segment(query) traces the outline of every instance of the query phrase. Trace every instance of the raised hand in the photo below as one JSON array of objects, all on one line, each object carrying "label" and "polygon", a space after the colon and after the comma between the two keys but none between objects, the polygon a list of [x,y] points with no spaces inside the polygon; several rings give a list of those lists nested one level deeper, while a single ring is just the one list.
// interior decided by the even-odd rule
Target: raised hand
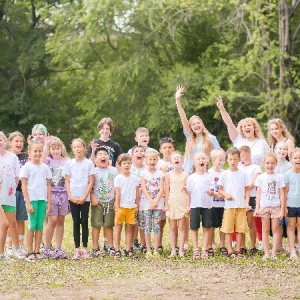
[{"label": "raised hand", "polygon": [[184,89],[185,88],[181,85],[180,85],[176,88],[175,99],[180,99],[180,98],[183,94],[182,93]]},{"label": "raised hand", "polygon": [[219,109],[220,110],[224,109],[223,99],[222,99],[220,95],[215,97],[217,100],[217,106]]}]

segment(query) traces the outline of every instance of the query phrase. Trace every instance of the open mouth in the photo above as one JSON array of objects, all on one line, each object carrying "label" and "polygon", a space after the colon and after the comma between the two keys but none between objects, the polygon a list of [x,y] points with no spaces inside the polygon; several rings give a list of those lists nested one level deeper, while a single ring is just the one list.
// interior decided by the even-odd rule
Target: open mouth
[{"label": "open mouth", "polygon": [[141,156],[137,156],[137,160],[140,161],[141,161],[143,157]]},{"label": "open mouth", "polygon": [[204,163],[200,163],[200,166],[203,167],[204,167],[205,164]]},{"label": "open mouth", "polygon": [[179,161],[175,161],[174,165],[175,163],[175,165],[179,165]]},{"label": "open mouth", "polygon": [[102,159],[101,162],[101,163],[105,163],[106,161],[106,159]]}]

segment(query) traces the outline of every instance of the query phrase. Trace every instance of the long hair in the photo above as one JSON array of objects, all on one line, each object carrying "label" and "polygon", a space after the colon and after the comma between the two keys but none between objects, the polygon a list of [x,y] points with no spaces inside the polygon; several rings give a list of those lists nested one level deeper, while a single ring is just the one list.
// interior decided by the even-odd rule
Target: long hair
[{"label": "long hair", "polygon": [[277,143],[277,141],[272,135],[270,130],[270,126],[273,124],[277,125],[280,130],[281,130],[282,134],[282,136],[293,141],[294,143],[294,138],[286,127],[283,121],[279,118],[274,118],[276,119],[269,120],[267,124],[268,133],[267,134],[267,140],[269,145],[271,146]]},{"label": "long hair", "polygon": [[239,133],[243,138],[244,136],[242,129],[244,123],[247,122],[251,122],[254,128],[254,134],[255,138],[262,139],[264,139],[264,136],[262,132],[259,124],[255,118],[248,117],[239,121],[237,128]]}]

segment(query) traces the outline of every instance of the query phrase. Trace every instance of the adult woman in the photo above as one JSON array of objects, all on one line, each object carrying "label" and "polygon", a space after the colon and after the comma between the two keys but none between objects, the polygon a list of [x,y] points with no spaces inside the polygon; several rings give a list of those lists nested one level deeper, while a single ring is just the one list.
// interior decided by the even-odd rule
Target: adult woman
[{"label": "adult woman", "polygon": [[185,152],[184,163],[183,167],[186,172],[192,174],[193,156],[199,152],[204,152],[209,158],[211,150],[215,149],[220,147],[216,137],[209,133],[204,124],[202,120],[197,116],[193,116],[188,120],[185,113],[180,101],[184,87],[180,85],[177,89],[175,96],[177,108],[183,127],[183,131],[186,138],[187,139],[186,143]]},{"label": "adult woman", "polygon": [[222,98],[219,96],[217,97],[217,107],[219,108],[222,118],[228,129],[229,137],[232,142],[234,146],[238,148],[244,145],[249,146],[251,150],[252,161],[254,164],[261,165],[264,156],[270,149],[269,145],[265,140],[262,133],[259,125],[255,118],[245,118],[239,121],[237,128],[233,122],[231,118],[225,109]]},{"label": "adult woman", "polygon": [[274,151],[275,145],[280,142],[284,142],[287,144],[288,150],[288,156],[290,159],[290,155],[293,150],[294,150],[295,146],[294,139],[293,137],[286,127],[284,123],[281,119],[277,118],[268,121],[267,126],[268,131],[267,136],[267,140],[272,150]]}]

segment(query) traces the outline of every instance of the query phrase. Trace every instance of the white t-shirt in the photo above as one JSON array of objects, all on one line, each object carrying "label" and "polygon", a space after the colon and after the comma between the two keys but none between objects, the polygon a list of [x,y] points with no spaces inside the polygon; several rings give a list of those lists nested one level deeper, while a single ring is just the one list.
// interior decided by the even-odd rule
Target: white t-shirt
[{"label": "white t-shirt", "polygon": [[188,177],[187,182],[187,189],[190,191],[191,195],[191,199],[190,208],[195,208],[199,207],[204,208],[212,208],[213,197],[208,195],[206,192],[209,190],[213,190],[214,188],[214,179],[212,175],[208,173],[203,174],[203,175],[195,173],[193,173]]},{"label": "white t-shirt", "polygon": [[24,178],[28,178],[28,183],[27,188],[30,201],[44,200],[47,201],[47,179],[52,179],[52,174],[49,166],[43,163],[36,165],[29,161],[21,168],[20,175],[20,179]]},{"label": "white t-shirt", "polygon": [[[152,197],[152,199],[155,199],[160,190],[160,183],[162,179],[163,181],[164,174],[162,171],[158,170],[157,169],[154,173],[150,173],[148,170],[144,170],[146,171],[141,172],[141,178],[146,180],[146,187],[147,191]],[[142,193],[141,200],[139,210],[150,210],[150,206],[151,206],[149,199],[143,194]],[[162,197],[158,200],[158,204],[156,209],[163,209],[164,207],[164,198]]]},{"label": "white t-shirt", "polygon": [[164,171],[162,172],[167,173],[173,170],[174,168],[172,164],[170,163],[172,162],[168,162],[162,159],[161,158],[158,162],[156,167],[157,169],[162,171],[163,168]]},{"label": "white t-shirt", "polygon": [[[222,171],[220,172],[216,172],[213,168],[210,168],[207,172],[213,176],[214,186],[215,193],[216,191],[217,193],[219,189],[218,182],[219,179],[221,174],[224,170],[220,170]],[[215,207],[224,207],[225,203],[225,199],[219,199],[213,198],[213,201],[212,206]]]},{"label": "white t-shirt", "polygon": [[2,199],[0,204],[5,205],[16,206],[16,189],[17,185],[16,184],[16,180],[19,176],[19,166],[20,168],[18,157],[14,154],[10,152],[8,152],[4,155],[0,155],[0,178],[2,179],[1,190]]},{"label": "white t-shirt", "polygon": [[233,172],[229,170],[224,170],[226,171],[222,172],[218,183],[220,187],[221,186],[222,186],[224,191],[232,196],[234,200],[230,201],[228,201],[225,197],[225,209],[230,208],[246,208],[245,189],[251,182],[247,174],[240,170]]},{"label": "white t-shirt", "polygon": [[120,188],[121,193],[120,198],[120,207],[127,208],[134,208],[137,206],[136,203],[136,188],[139,186],[138,177],[132,174],[131,173],[128,177],[121,174],[118,174],[115,178],[114,183],[114,187],[116,187]]},{"label": "white t-shirt", "polygon": [[[259,173],[260,175],[262,172],[261,167],[259,165],[253,164],[246,166],[240,163],[239,162],[238,168],[247,174],[249,178],[250,182],[251,183],[255,174]],[[254,186],[250,191],[250,197],[256,197],[256,187]]]},{"label": "white t-shirt", "polygon": [[275,168],[274,172],[277,174],[284,174],[289,170],[291,169],[292,165],[289,161],[285,160],[286,161],[282,164],[279,164],[279,162]]},{"label": "white t-shirt", "polygon": [[115,177],[119,174],[116,168],[111,166],[106,167],[108,168],[103,168],[95,167],[95,178],[93,188],[93,193],[100,203],[101,202],[108,202],[114,199],[115,195],[114,190],[114,181]]},{"label": "white t-shirt", "polygon": [[131,170],[130,169],[131,174],[132,174],[138,177],[139,183],[139,189],[141,192],[142,188],[141,183],[141,178],[140,176],[141,172],[147,169],[147,166],[143,166],[142,168],[138,168],[132,165]]},{"label": "white t-shirt", "polygon": [[261,166],[263,157],[267,152],[271,150],[267,142],[263,139],[256,139],[252,141],[249,141],[241,136],[242,135],[238,135],[236,139],[233,142],[233,146],[240,148],[240,147],[245,145],[250,147],[251,151],[251,156],[253,164],[255,164]]},{"label": "white t-shirt", "polygon": [[[74,158],[66,162],[64,169],[64,174],[70,176],[70,191],[71,195],[75,198],[79,198],[83,197],[87,190],[89,183],[89,176],[95,174],[95,169],[93,164],[91,160],[84,158],[81,162],[77,162],[75,158]],[[86,201],[90,201],[90,197],[89,194],[86,200]]]},{"label": "white t-shirt", "polygon": [[255,186],[260,187],[261,191],[261,194],[260,207],[276,206],[280,206],[280,196],[279,189],[285,187],[283,175],[281,174],[269,174],[263,173],[257,177],[255,182]]}]

